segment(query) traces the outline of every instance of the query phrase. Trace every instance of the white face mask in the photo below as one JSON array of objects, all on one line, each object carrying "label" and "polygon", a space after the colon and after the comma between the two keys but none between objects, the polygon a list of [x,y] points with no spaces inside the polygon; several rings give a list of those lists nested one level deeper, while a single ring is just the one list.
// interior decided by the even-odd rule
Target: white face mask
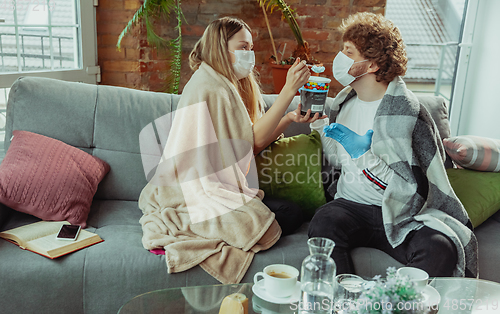
[{"label": "white face mask", "polygon": [[341,52],[339,52],[333,61],[332,70],[334,76],[336,80],[344,86],[351,84],[355,79],[364,75],[368,73],[366,73],[355,77],[348,73],[351,68],[353,64],[367,61],[369,60],[365,60],[356,62]]},{"label": "white face mask", "polygon": [[252,71],[255,65],[255,56],[254,51],[240,50],[235,50],[235,52],[229,51],[234,54],[236,60],[233,64],[233,68],[237,78],[239,80],[248,76]]}]

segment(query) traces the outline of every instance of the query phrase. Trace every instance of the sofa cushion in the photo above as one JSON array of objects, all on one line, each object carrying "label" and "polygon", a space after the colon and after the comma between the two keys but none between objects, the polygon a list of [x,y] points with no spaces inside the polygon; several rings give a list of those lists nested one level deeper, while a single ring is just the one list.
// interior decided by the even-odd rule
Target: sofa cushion
[{"label": "sofa cushion", "polygon": [[463,169],[447,169],[448,178],[455,193],[464,206],[474,227],[477,227],[500,209],[500,173],[485,172]]},{"label": "sofa cushion", "polygon": [[458,166],[465,168],[484,171],[500,172],[500,140],[492,139],[483,137],[467,135],[463,135],[444,139],[443,142],[447,153]]},{"label": "sofa cushion", "polygon": [[95,106],[97,99],[97,85],[85,84],[38,77],[20,77],[12,86],[9,95],[6,113],[7,120],[5,130],[5,149],[7,150],[13,130],[24,130],[54,138],[72,146],[85,149],[88,153],[93,146],[94,124]]},{"label": "sofa cushion", "polygon": [[435,96],[428,96],[418,95],[417,97],[420,103],[428,110],[436,125],[440,135],[441,140],[450,136],[451,132],[448,117],[448,110],[447,105],[443,97]]},{"label": "sofa cushion", "polygon": [[289,200],[294,202],[301,207],[308,218],[311,218],[317,208],[326,203],[323,187],[321,174],[322,164],[322,150],[320,136],[317,131],[313,131],[308,135],[304,134],[283,138],[274,142],[256,156],[256,163],[259,180],[259,188],[263,190],[266,196]]},{"label": "sofa cushion", "polygon": [[18,211],[30,214],[45,220],[66,220],[73,224],[77,224],[85,227],[92,200],[99,183],[109,170],[108,164],[100,159],[55,139],[31,132],[16,130],[5,157],[0,166],[0,202]]},{"label": "sofa cushion", "polygon": [[[118,200],[138,200],[140,193],[148,182],[147,174],[152,173],[159,162],[168,137],[173,117],[173,113],[181,96],[163,93],[149,92],[120,87],[99,85],[98,90],[98,96],[95,111],[95,122],[93,155],[105,160],[110,165],[112,170],[103,180],[96,194],[97,199]],[[113,169],[121,169],[121,171],[113,171]]]}]

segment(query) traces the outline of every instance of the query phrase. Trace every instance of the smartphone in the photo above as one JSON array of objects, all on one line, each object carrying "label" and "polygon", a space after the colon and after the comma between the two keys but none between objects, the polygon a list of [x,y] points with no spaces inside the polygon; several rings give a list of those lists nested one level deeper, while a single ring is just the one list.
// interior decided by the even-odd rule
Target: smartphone
[{"label": "smartphone", "polygon": [[73,241],[77,239],[80,231],[81,227],[77,225],[62,225],[56,237],[57,239],[62,240],[68,240]]}]

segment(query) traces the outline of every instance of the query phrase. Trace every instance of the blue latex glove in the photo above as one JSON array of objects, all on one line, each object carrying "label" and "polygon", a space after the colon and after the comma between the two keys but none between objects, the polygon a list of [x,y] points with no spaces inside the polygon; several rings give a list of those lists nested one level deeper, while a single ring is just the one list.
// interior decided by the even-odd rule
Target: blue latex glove
[{"label": "blue latex glove", "polygon": [[358,158],[370,149],[372,141],[373,130],[368,130],[365,135],[361,136],[356,133],[345,126],[337,123],[333,123],[323,128],[325,135],[338,141],[344,148],[350,156],[354,159]]}]

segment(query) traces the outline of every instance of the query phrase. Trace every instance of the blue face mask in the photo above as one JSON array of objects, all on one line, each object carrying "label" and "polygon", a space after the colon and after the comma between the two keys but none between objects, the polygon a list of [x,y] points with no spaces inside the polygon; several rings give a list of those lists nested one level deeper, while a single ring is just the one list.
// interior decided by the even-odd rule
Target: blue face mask
[{"label": "blue face mask", "polygon": [[342,52],[339,52],[333,61],[332,70],[334,76],[336,80],[344,86],[351,84],[355,79],[364,75],[368,73],[368,72],[358,76],[354,77],[348,73],[351,68],[353,64],[367,61],[369,60],[364,60],[356,62],[352,59],[347,56]]}]

